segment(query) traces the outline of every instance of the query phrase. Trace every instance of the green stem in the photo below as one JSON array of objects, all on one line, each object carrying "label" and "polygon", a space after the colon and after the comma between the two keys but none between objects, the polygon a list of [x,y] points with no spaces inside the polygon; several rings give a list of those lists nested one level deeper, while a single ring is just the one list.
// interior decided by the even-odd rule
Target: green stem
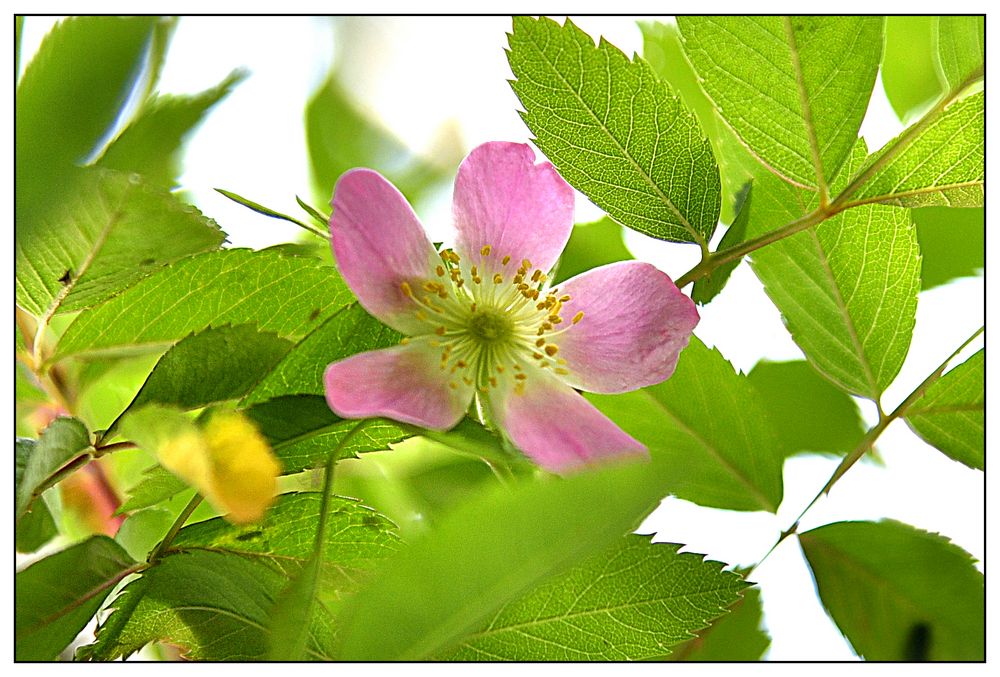
[{"label": "green stem", "polygon": [[187,520],[202,501],[203,497],[199,494],[195,494],[189,502],[177,517],[167,533],[147,560],[150,565],[155,563],[163,556],[182,527]]},{"label": "green stem", "polygon": [[344,448],[349,440],[362,430],[371,419],[363,419],[353,426],[329,455],[326,465],[320,510],[313,556],[316,560],[321,557],[325,539],[329,509],[329,505],[333,492],[335,468],[340,453]]}]

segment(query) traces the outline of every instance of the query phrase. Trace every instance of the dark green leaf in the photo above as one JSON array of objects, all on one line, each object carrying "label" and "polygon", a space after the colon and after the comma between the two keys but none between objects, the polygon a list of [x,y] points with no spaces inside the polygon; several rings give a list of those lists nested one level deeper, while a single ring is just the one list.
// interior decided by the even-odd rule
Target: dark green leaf
[{"label": "dark green leaf", "polygon": [[955,278],[981,275],[985,267],[985,208],[964,209],[941,207],[926,207],[912,210],[911,215],[916,226],[921,258],[921,289],[926,290],[943,284]]},{"label": "dark green leaf", "polygon": [[682,353],[675,374],[664,383],[621,395],[587,395],[588,399],[631,435],[647,446],[655,459],[667,467],[665,489],[681,498],[706,506],[736,510],[776,510],[782,499],[782,452],[766,408],[750,382],[733,368],[717,350],[708,348],[693,336],[690,343]]},{"label": "dark green leaf", "polygon": [[184,338],[170,349],[158,362],[133,400],[104,434],[103,439],[111,439],[122,417],[146,404],[155,403],[175,406],[182,409],[193,409],[241,397],[253,388],[292,349],[292,343],[271,333],[258,332],[253,324],[210,328]]},{"label": "dark green leaf", "polygon": [[190,257],[154,274],[98,307],[78,317],[62,336],[55,359],[84,353],[162,349],[191,333],[228,324],[256,324],[260,331],[273,332],[284,338],[295,339],[305,336],[339,310],[355,301],[352,295],[334,269],[309,258],[288,257],[279,252],[231,249]]},{"label": "dark green leaf", "polygon": [[568,478],[544,477],[515,481],[508,486],[488,488],[444,517],[435,530],[426,534],[381,567],[372,584],[345,602],[344,612],[338,616],[342,641],[338,657],[343,660],[393,660],[426,658],[447,651],[467,633],[476,630],[506,604],[518,598],[545,579],[610,546],[637,525],[663,497],[664,469],[654,460],[652,464],[640,463],[585,472]]},{"label": "dark green leaf", "polygon": [[850,16],[764,17],[736,16],[694,17],[682,16],[677,19],[686,51],[716,109],[763,164],[793,184],[810,188],[825,187],[850,155],[872,91],[882,52],[882,18]]},{"label": "dark green leaf", "polygon": [[184,490],[188,487],[187,483],[159,465],[155,465],[147,469],[138,483],[131,487],[126,493],[128,497],[117,510],[117,514],[122,514],[159,504]]},{"label": "dark green leaf", "polygon": [[235,86],[247,76],[244,72],[234,71],[217,86],[195,95],[175,96],[171,95],[152,98],[145,103],[136,118],[110,146],[100,160],[99,165],[113,169],[139,173],[150,183],[171,188],[175,185],[181,170],[180,153],[183,143],[212,108],[230,93]]},{"label": "dark green leaf", "polygon": [[888,520],[880,522],[841,522],[827,525],[801,534],[800,540],[815,579],[821,601],[858,654],[869,660],[908,661],[983,661],[985,656],[985,600],[983,575],[976,571],[970,555],[944,538],[895,521]]},{"label": "dark green leaf", "polygon": [[904,121],[937,98],[944,91],[935,66],[933,36],[935,16],[893,16],[886,17],[885,34],[885,45],[881,69],[881,79],[887,97],[898,117]]},{"label": "dark green leaf", "polygon": [[677,661],[758,661],[771,644],[770,637],[760,628],[763,613],[760,598],[760,591],[756,588],[748,588],[742,592],[743,597],[729,608],[729,612],[717,619],[706,629],[698,633],[699,636],[674,649],[667,659]]},{"label": "dark green leaf", "polygon": [[15,580],[15,661],[36,661],[53,660],[77,635],[96,612],[115,584],[125,577],[134,563],[117,543],[105,536],[96,536],[36,562],[17,574]]},{"label": "dark green leaf", "polygon": [[205,217],[195,208],[185,204],[163,189],[145,184],[138,176],[104,170],[81,170],[71,199],[49,212],[47,217],[18,224],[15,243],[16,297],[18,305],[37,316],[82,309],[96,304],[169,263],[186,256],[218,248],[226,236],[213,221]]},{"label": "dark green leaf", "polygon": [[622,226],[608,218],[604,218],[598,221],[587,224],[576,224],[571,233],[570,238],[560,257],[553,284],[559,284],[579,274],[600,266],[618,261],[631,260],[633,256],[624,245]]},{"label": "dark green leaf", "polygon": [[39,439],[34,444],[22,443],[22,448],[28,448],[27,452],[21,450],[18,455],[25,454],[24,469],[17,487],[16,504],[16,517],[21,517],[32,503],[47,486],[47,482],[54,473],[88,450],[91,445],[90,435],[85,426],[77,419],[59,416],[42,433]]},{"label": "dark green leaf", "polygon": [[[34,552],[57,534],[57,528],[48,507],[43,500],[35,500],[27,512],[18,519],[15,526],[15,544],[17,552]],[[21,484],[28,461],[35,449],[36,441],[31,439],[16,438],[15,445],[15,496],[19,496],[21,491]]]},{"label": "dark green leaf", "polygon": [[721,565],[693,553],[678,554],[679,544],[652,543],[649,536],[628,535],[613,546],[547,582],[503,608],[481,630],[466,637],[455,651],[441,657],[454,660],[558,661],[639,660],[665,655],[671,647],[688,639],[737,600],[746,583],[736,574],[721,571]]},{"label": "dark green leaf", "polygon": [[[707,304],[722,291],[734,269],[739,265],[741,259],[737,259],[731,262],[723,264],[717,267],[707,276],[695,281],[692,291],[692,300],[701,305]],[[752,195],[752,183],[747,183],[745,197],[742,202],[735,220],[725,233],[717,246],[717,250],[721,251],[736,246],[745,240],[747,227],[749,220]]]},{"label": "dark green leaf", "polygon": [[603,38],[598,46],[569,20],[561,27],[548,18],[514,17],[508,57],[515,79],[511,84],[525,110],[522,117],[536,138],[535,142],[566,180],[623,225],[660,239],[687,242],[708,241],[717,225],[721,199],[719,175],[710,145],[693,114],[641,58],[630,59]]},{"label": "dark green leaf", "polygon": [[985,15],[972,16],[968,15],[958,16],[953,15],[934,17],[935,27],[934,36],[937,49],[935,53],[943,79],[950,91],[957,88],[978,72],[982,73],[985,60]]},{"label": "dark green leaf", "polygon": [[846,454],[855,448],[867,431],[855,401],[841,390],[832,385],[805,361],[797,361],[778,363],[760,361],[747,377],[759,393],[774,422],[779,447],[785,456],[804,451]]},{"label": "dark green leaf", "polygon": [[[288,474],[323,465],[331,453],[359,421],[340,418],[329,409],[324,397],[316,395],[294,395],[280,397],[248,407],[244,412],[257,426],[270,443],[275,454],[281,461],[284,473]],[[381,418],[368,420],[363,429],[352,437],[341,449],[339,458],[351,458],[360,453],[387,449],[389,445],[410,436],[411,432],[390,421]]]},{"label": "dark green leaf", "polygon": [[920,437],[952,458],[970,467],[983,470],[985,461],[985,349],[981,349],[966,361],[952,369],[930,386],[924,394],[907,408],[904,414],[906,422]]}]

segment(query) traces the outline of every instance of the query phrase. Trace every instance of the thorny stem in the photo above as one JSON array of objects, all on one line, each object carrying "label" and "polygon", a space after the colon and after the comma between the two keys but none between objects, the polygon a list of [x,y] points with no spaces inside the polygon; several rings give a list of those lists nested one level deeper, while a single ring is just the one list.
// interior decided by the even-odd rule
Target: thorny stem
[{"label": "thorny stem", "polygon": [[839,193],[835,199],[825,205],[821,203],[818,208],[783,226],[751,240],[746,241],[732,247],[708,254],[702,244],[703,256],[699,263],[676,280],[677,287],[681,288],[708,275],[719,266],[738,259],[758,249],[812,227],[855,205],[850,202],[850,198],[877,172],[900,153],[915,139],[966,89],[983,77],[983,69],[980,68],[923,115],[917,122],[910,126],[869,166],[851,181],[845,189]]},{"label": "thorny stem", "polygon": [[169,547],[179,531],[187,520],[202,501],[203,497],[199,494],[195,494],[189,502],[177,517],[167,533],[149,557],[147,561],[151,565],[157,562],[163,555]]},{"label": "thorny stem", "polygon": [[758,562],[750,568],[749,572],[754,570],[762,564],[787,537],[797,532],[799,524],[807,512],[825,495],[829,494],[832,488],[847,471],[864,456],[887,427],[895,420],[904,416],[906,412],[942,375],[950,362],[986,329],[983,325],[967,339],[926,378],[887,416],[879,405],[880,419],[876,425],[867,432],[865,436],[852,452],[845,457],[822,488],[805,507],[791,525],[779,535],[778,539]]}]

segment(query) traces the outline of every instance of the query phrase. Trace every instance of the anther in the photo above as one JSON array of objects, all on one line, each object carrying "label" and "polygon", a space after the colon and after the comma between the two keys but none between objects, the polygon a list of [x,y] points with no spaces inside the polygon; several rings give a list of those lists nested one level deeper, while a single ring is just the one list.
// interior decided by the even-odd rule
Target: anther
[{"label": "anther", "polygon": [[502,284],[503,280],[501,274],[497,273],[493,276],[493,280],[494,284],[498,285]]},{"label": "anther", "polygon": [[403,337],[400,342],[401,345],[406,345],[410,343],[410,338],[408,337]]},{"label": "anther", "polygon": [[489,256],[491,251],[491,245],[486,245],[481,248],[481,255],[484,256]]},{"label": "anther", "polygon": [[452,390],[459,388],[458,383],[457,383],[453,381],[451,382],[449,382],[449,386]]},{"label": "anther", "polygon": [[503,257],[502,261],[502,265],[506,266],[510,261],[511,257],[507,255]]},{"label": "anther", "polygon": [[580,322],[584,316],[584,312],[582,311],[578,311],[572,320],[572,324],[576,324]]},{"label": "anther", "polygon": [[542,272],[540,269],[536,269],[531,278],[532,281],[537,283],[542,274]]},{"label": "anther", "polygon": [[446,327],[442,326],[439,326],[435,328],[435,333],[440,336],[442,336],[447,332]]},{"label": "anther", "polygon": [[536,352],[533,352],[531,357],[537,360],[541,360],[544,359],[544,355],[540,353]]},{"label": "anther", "polygon": [[553,357],[558,351],[558,347],[554,344],[550,344],[544,347],[545,352],[549,357]]},{"label": "anther", "polygon": [[546,342],[544,338],[540,338],[536,340],[535,344],[537,347],[541,347],[546,344],[544,343]]},{"label": "anther", "polygon": [[571,298],[570,295],[563,295],[558,299],[560,303],[565,303],[572,299]]},{"label": "anther", "polygon": [[523,259],[521,266],[526,270],[531,268],[532,266],[531,262],[527,259]]},{"label": "anther", "polygon": [[556,374],[564,375],[568,375],[570,372],[564,368],[558,367],[554,370]]},{"label": "anther", "polygon": [[519,373],[515,375],[515,379],[522,381],[527,379],[527,375],[523,373]]},{"label": "anther", "polygon": [[445,271],[444,266],[440,265],[437,265],[435,271],[437,276],[442,277],[445,275]]},{"label": "anther", "polygon": [[400,283],[400,289],[404,295],[410,298],[413,298],[413,294],[412,289],[408,282],[404,281]]}]

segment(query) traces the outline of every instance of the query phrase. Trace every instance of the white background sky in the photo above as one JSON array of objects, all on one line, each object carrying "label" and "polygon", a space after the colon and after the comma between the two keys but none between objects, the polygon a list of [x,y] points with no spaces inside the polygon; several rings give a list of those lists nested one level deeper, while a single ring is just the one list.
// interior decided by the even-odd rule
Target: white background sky
[{"label": "white background sky", "polygon": [[[336,47],[331,20],[302,17],[187,17],[180,21],[161,80],[161,92],[190,93],[211,87],[237,66],[252,73],[210,116],[190,141],[182,187],[227,231],[234,246],[261,247],[298,237],[296,227],[254,214],[213,192],[220,186],[288,214],[299,214],[294,195],[311,198],[303,124],[304,102],[324,78]],[[488,140],[528,141],[529,133],[516,112],[518,103],[506,81],[511,76],[504,52],[511,19],[506,17],[349,19],[351,38],[369,46],[369,58],[341,65],[345,83],[356,98],[412,149],[430,154],[443,129],[457,129],[466,150]],[[806,517],[800,530],[839,520],[889,517],[946,535],[978,559],[984,559],[984,475],[954,462],[916,438],[901,422],[894,423],[876,444],[886,466],[858,463]],[[784,467],[785,498],[778,515],[711,510],[668,498],[639,530],[736,566],[757,561],[827,479],[838,461],[808,456],[789,460]],[[812,579],[795,539],[788,539],[752,576],[761,585],[768,628],[774,640],[768,657],[779,660],[850,660],[852,652],[815,598]],[[702,310],[696,336],[716,347],[740,370],[747,373],[759,359],[784,360],[802,357],[746,263],[737,269],[722,295]],[[900,376],[883,398],[888,412],[985,320],[983,278],[963,279],[920,295],[914,339]],[[626,241],[636,258],[651,261],[676,278],[696,262],[697,248],[659,242],[628,231]],[[602,35],[629,55],[642,49],[641,35],[630,17],[574,17],[574,22],[595,38]],[[878,84],[862,132],[872,150],[879,147],[901,129]],[[53,20],[30,17],[24,25],[24,64]],[[447,202],[421,217],[434,235],[447,233]],[[601,213],[582,198],[577,221],[594,219]],[[873,404],[860,402],[870,424],[876,420]]]}]

